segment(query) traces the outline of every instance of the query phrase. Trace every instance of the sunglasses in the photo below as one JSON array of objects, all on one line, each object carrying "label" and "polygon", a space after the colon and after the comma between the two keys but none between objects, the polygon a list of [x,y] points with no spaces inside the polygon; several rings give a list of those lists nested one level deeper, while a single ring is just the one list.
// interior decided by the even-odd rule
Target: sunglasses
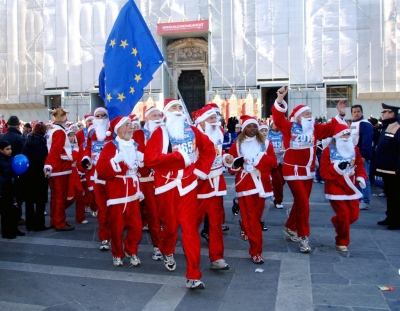
[{"label": "sunglasses", "polygon": [[108,115],[106,114],[99,114],[95,115],[96,118],[105,117]]}]

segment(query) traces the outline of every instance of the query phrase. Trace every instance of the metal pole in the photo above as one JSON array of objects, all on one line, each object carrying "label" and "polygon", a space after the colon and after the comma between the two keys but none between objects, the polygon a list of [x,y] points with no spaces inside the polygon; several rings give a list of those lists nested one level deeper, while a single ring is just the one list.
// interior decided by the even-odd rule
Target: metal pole
[{"label": "metal pole", "polygon": [[189,124],[193,125],[194,123],[191,118],[189,113],[187,109],[182,96],[179,90],[176,82],[173,77],[171,72],[170,71],[166,62],[164,60],[163,64],[178,94],[180,98],[182,104],[183,110],[186,115],[189,122]]}]

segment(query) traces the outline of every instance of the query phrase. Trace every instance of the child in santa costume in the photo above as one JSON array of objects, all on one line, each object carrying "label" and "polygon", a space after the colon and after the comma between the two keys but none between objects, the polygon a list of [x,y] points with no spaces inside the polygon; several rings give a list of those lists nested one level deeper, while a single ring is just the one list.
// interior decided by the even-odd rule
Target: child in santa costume
[{"label": "child in santa costume", "polygon": [[204,285],[200,280],[202,274],[199,268],[200,260],[200,240],[197,228],[198,207],[196,187],[198,178],[206,179],[209,173],[215,157],[215,151],[214,144],[194,126],[190,126],[186,121],[186,116],[183,112],[183,104],[177,99],[165,99],[163,114],[166,118],[166,125],[155,129],[147,143],[144,158],[144,164],[154,170],[155,192],[159,207],[159,216],[163,226],[160,247],[161,252],[165,255],[164,264],[167,269],[171,271],[176,270],[176,263],[173,255],[177,238],[179,224],[182,229],[182,242],[187,262],[186,275],[187,280],[186,287],[193,289],[204,289]]},{"label": "child in santa costume", "polygon": [[[107,207],[110,211],[109,216],[109,225],[111,234],[112,244],[113,264],[116,266],[123,266],[122,258],[125,256],[129,258],[130,262],[130,266],[138,266],[141,262],[137,255],[139,245],[142,235],[142,226],[139,205],[139,200],[144,198],[139,186],[139,180],[137,175],[138,163],[138,159],[134,142],[131,138],[133,131],[131,120],[127,117],[117,117],[111,121],[110,130],[118,136],[109,143],[104,146],[97,163],[96,169],[99,175],[107,181],[106,185],[108,192]],[[123,239],[125,227],[127,231],[125,238]]]},{"label": "child in santa costume", "polygon": [[66,222],[65,204],[67,197],[69,176],[72,172],[73,153],[77,153],[77,151],[73,151],[65,130],[64,126],[67,116],[68,111],[61,108],[58,108],[52,111],[52,115],[54,119],[54,124],[53,128],[49,133],[49,137],[47,141],[49,152],[45,162],[44,170],[45,176],[49,177],[49,184],[51,192],[50,213],[50,225],[56,229],[56,231],[67,231],[74,230],[74,226],[70,225]]},{"label": "child in santa costume", "polygon": [[107,193],[106,181],[99,177],[96,168],[97,161],[100,155],[100,152],[113,138],[109,129],[109,123],[108,112],[105,107],[97,107],[94,112],[94,117],[93,124],[88,132],[86,145],[83,143],[84,149],[83,155],[81,162],[81,167],[89,173],[86,177],[89,191],[92,191],[95,199],[95,210],[92,210],[92,215],[98,218],[99,229],[98,236],[101,242],[100,246],[100,250],[104,251],[110,249],[110,231],[108,223],[109,210],[106,203],[108,198]]},{"label": "child in santa costume", "polygon": [[229,266],[224,259],[224,249],[222,225],[224,222],[225,216],[223,202],[223,197],[227,192],[225,179],[223,173],[223,165],[230,167],[234,158],[228,154],[223,155],[222,151],[223,133],[217,121],[217,114],[211,105],[208,105],[197,111],[196,120],[197,128],[203,133],[208,136],[210,140],[214,143],[215,153],[215,157],[210,172],[205,180],[201,179],[198,180],[197,195],[200,211],[198,221],[198,226],[202,223],[206,215],[208,216],[209,256],[211,263],[211,269],[218,270],[228,270]]},{"label": "child in santa costume", "polygon": [[277,161],[271,144],[265,145],[265,139],[259,131],[257,120],[252,116],[241,116],[243,130],[238,136],[236,142],[232,144],[229,152],[235,159],[232,166],[228,171],[232,174],[236,174],[235,183],[235,188],[242,218],[242,224],[244,229],[247,234],[250,245],[249,253],[254,263],[259,264],[265,263],[262,254],[262,229],[260,222],[264,208],[265,198],[272,195],[272,188],[266,188],[263,180],[267,175],[269,180],[269,173],[271,169],[277,166]]},{"label": "child in santa costume", "polygon": [[323,150],[320,166],[321,175],[325,181],[325,196],[330,202],[336,214],[331,220],[335,228],[336,234],[336,248],[340,251],[348,251],[347,247],[350,242],[350,225],[358,219],[359,213],[359,199],[363,195],[357,188],[358,184],[363,190],[366,186],[367,175],[363,163],[362,157],[357,146],[354,146],[350,137],[351,130],[347,125],[337,124],[335,128],[333,139],[329,146]]},{"label": "child in santa costume", "polygon": [[133,138],[137,147],[137,153],[139,161],[139,166],[138,173],[142,191],[145,198],[141,203],[142,222],[146,221],[153,244],[153,249],[152,260],[162,260],[163,256],[159,248],[160,242],[160,235],[161,227],[158,215],[158,205],[155,193],[154,180],[154,174],[153,170],[145,166],[144,165],[143,160],[147,142],[155,128],[163,124],[161,111],[155,107],[151,107],[145,111],[145,117],[146,123],[142,129],[134,131]]},{"label": "child in santa costume", "polygon": [[71,130],[67,130],[66,134],[67,134],[71,147],[74,156],[72,166],[72,172],[69,178],[67,199],[66,204],[66,209],[75,202],[75,212],[76,210],[75,221],[79,223],[85,224],[89,222],[85,218],[85,204],[83,194],[84,196],[84,190],[82,184],[80,180],[80,175],[76,165],[79,150],[77,142],[75,133]]},{"label": "child in santa costume", "polygon": [[289,117],[292,121],[286,120],[286,114],[288,107],[286,103],[283,99],[288,92],[287,87],[282,87],[277,92],[278,96],[272,108],[273,119],[278,130],[282,132],[284,148],[286,149],[282,170],[284,178],[287,182],[294,198],[294,202],[283,232],[294,242],[299,242],[300,252],[305,253],[311,252],[308,236],[310,235],[309,217],[310,211],[309,201],[315,173],[316,145],[317,140],[324,139],[333,135],[336,124],[340,123],[346,124],[344,120],[346,103],[342,101],[338,103],[337,107],[339,114],[327,124],[314,124],[314,120],[312,116],[311,108],[305,105],[297,105]]}]

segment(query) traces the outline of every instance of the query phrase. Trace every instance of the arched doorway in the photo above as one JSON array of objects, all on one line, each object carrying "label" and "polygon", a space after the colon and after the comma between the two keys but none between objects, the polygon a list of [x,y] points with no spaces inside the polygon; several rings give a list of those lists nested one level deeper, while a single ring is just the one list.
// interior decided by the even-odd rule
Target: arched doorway
[{"label": "arched doorway", "polygon": [[199,109],[205,105],[205,82],[204,77],[200,70],[189,70],[187,71],[182,71],[178,81],[178,88],[180,92],[188,110],[190,114],[194,111]]}]

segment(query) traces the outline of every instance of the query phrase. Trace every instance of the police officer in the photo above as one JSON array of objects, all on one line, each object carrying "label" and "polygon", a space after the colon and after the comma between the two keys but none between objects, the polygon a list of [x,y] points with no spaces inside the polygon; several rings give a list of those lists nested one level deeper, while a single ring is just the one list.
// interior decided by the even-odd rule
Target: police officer
[{"label": "police officer", "polygon": [[376,175],[382,176],[385,186],[385,191],[387,199],[386,219],[382,221],[378,221],[377,225],[385,225],[390,230],[400,230],[400,209],[397,202],[398,198],[398,185],[400,181],[400,124],[397,117],[400,107],[390,106],[382,103],[382,120],[383,128],[377,145],[375,162],[376,166]]}]

